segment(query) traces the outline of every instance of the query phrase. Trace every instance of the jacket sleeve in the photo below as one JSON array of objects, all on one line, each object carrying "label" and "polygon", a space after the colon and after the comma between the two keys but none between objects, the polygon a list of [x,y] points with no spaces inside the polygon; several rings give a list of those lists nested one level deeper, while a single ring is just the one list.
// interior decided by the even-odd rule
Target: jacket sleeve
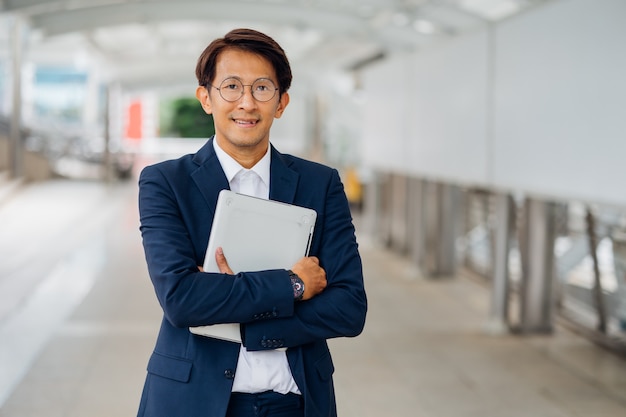
[{"label": "jacket sleeve", "polygon": [[320,264],[326,271],[328,284],[325,290],[310,300],[295,303],[294,315],[249,323],[243,325],[243,336],[244,344],[248,350],[259,350],[270,349],[274,346],[294,347],[323,339],[338,337],[353,337],[361,333],[364,326],[367,308],[367,303],[363,280],[362,262],[359,253],[349,207],[337,170],[333,170],[333,174],[326,193],[324,203],[324,214],[315,232],[321,240],[318,256],[320,260]]},{"label": "jacket sleeve", "polygon": [[199,237],[193,238],[192,227],[197,227],[200,221],[211,222],[211,218],[200,220],[199,216],[207,216],[206,203],[188,180],[181,179],[179,173],[161,164],[144,168],[139,178],[139,197],[140,227],[149,274],[154,286],[157,297],[167,319],[174,327],[184,327],[226,323],[241,323],[268,316],[277,318],[292,316],[294,311],[293,293],[286,271],[280,270],[242,273],[234,275],[199,272],[197,264],[199,248],[207,245],[198,243]]}]

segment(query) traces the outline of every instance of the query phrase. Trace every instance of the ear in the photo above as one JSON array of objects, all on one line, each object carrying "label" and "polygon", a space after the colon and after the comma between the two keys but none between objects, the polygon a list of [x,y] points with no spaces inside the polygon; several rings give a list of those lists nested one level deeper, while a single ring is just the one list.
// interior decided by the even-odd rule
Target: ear
[{"label": "ear", "polygon": [[212,107],[210,97],[208,90],[208,89],[203,86],[198,86],[196,90],[196,97],[200,103],[204,111],[208,114],[212,114]]},{"label": "ear", "polygon": [[282,115],[290,100],[289,94],[286,92],[281,95],[275,114],[274,118],[280,118]]}]

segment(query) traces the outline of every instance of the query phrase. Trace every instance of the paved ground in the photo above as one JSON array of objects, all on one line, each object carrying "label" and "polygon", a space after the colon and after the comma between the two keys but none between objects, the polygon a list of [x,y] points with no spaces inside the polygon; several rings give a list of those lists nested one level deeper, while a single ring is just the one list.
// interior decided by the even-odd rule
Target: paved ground
[{"label": "paved ground", "polygon": [[[60,180],[25,186],[0,203],[0,417],[69,417],[130,416],[135,414],[149,356],[161,316],[147,275],[138,230],[135,181],[107,186],[96,182],[72,182]],[[370,304],[366,330],[357,338],[330,341],[336,367],[335,379],[341,417],[417,416],[422,417],[626,417],[626,361],[559,327],[553,336],[490,336],[483,331],[488,309],[488,289],[481,284],[463,277],[434,280],[423,279],[405,259],[371,245],[366,237],[359,232]]]}]

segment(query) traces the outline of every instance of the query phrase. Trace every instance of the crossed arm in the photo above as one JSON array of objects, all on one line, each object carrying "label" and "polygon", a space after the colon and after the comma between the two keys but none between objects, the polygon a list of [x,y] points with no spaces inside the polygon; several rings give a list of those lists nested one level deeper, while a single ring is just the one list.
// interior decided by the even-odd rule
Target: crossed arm
[{"label": "crossed arm", "polygon": [[[308,300],[320,293],[326,288],[327,284],[326,274],[324,270],[319,264],[319,258],[313,256],[302,258],[290,269],[301,278],[304,283],[304,293],[302,301]],[[216,262],[221,273],[232,275],[235,274],[229,266],[226,258],[221,248],[217,248],[215,255]],[[199,270],[202,271],[202,267],[199,266]]]},{"label": "crossed arm", "polygon": [[291,268],[305,282],[304,302],[295,302],[289,276],[286,270],[254,271],[232,275],[226,259],[221,259],[220,273],[203,273],[198,268],[197,254],[203,250],[194,244],[207,237],[208,231],[188,227],[205,221],[198,209],[200,196],[180,195],[187,190],[175,189],[158,169],[151,169],[143,172],[140,181],[140,198],[141,228],[149,271],[158,298],[167,319],[173,326],[182,328],[220,323],[241,323],[245,346],[250,350],[262,350],[268,348],[261,343],[263,339],[279,339],[284,341],[284,346],[291,347],[333,337],[354,336],[363,330],[367,306],[362,276],[362,269],[348,207],[338,175],[329,182],[324,200],[323,221],[317,229],[319,243],[314,256],[302,258]]}]

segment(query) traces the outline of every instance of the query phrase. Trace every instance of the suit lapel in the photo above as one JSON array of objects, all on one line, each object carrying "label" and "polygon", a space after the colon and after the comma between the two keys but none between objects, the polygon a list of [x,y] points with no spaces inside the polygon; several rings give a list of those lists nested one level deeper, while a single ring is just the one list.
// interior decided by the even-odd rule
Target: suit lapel
[{"label": "suit lapel", "polygon": [[270,199],[287,203],[293,204],[297,187],[299,177],[298,173],[289,168],[290,163],[271,145],[271,149],[270,182]]},{"label": "suit lapel", "polygon": [[[211,138],[196,154],[193,158],[194,163],[198,165],[197,169],[191,173],[191,177],[197,186],[210,209],[213,214],[215,211],[218,193],[224,189],[230,189],[228,181],[223,171],[215,153],[213,145],[213,138]],[[290,163],[271,145],[270,184],[270,199],[287,203],[293,204],[297,187],[299,177],[298,173],[289,168]]]},{"label": "suit lapel", "polygon": [[213,137],[199,150],[193,158],[194,162],[199,165],[197,169],[190,174],[192,178],[210,209],[212,214],[215,212],[216,204],[219,191],[230,188],[228,181],[222,169],[213,147]]}]

